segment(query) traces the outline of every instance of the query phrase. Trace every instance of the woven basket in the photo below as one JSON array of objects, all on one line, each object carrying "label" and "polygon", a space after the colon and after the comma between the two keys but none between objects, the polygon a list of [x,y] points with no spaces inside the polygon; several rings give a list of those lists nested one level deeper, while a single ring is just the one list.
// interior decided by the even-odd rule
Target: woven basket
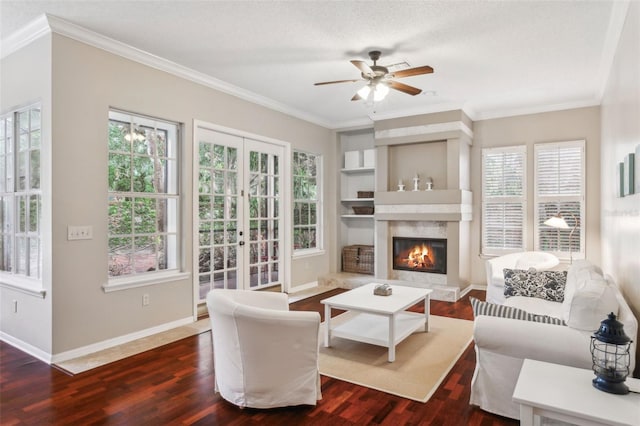
[{"label": "woven basket", "polygon": [[366,245],[352,245],[343,247],[342,254],[342,270],[346,272],[367,274],[374,275],[374,246]]},{"label": "woven basket", "polygon": [[357,198],[373,198],[374,196],[374,192],[372,191],[357,191]]},{"label": "woven basket", "polygon": [[372,215],[374,212],[374,207],[372,206],[352,206],[353,210],[356,215]]}]

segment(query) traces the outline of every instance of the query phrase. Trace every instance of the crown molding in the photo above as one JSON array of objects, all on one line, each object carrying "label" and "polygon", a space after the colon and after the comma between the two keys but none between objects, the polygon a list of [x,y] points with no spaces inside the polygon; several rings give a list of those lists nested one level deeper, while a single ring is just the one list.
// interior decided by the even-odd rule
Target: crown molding
[{"label": "crown molding", "polygon": [[3,42],[3,57],[25,46],[40,37],[50,32],[58,34],[92,46],[119,56],[213,89],[284,114],[327,128],[333,128],[332,124],[315,116],[296,109],[202,73],[95,32],[52,15],[44,14],[31,23],[7,38],[6,47]]},{"label": "crown molding", "polygon": [[43,14],[20,29],[11,34],[1,41],[0,46],[0,59],[3,59],[43,36],[48,35],[51,31],[48,21],[47,16]]}]

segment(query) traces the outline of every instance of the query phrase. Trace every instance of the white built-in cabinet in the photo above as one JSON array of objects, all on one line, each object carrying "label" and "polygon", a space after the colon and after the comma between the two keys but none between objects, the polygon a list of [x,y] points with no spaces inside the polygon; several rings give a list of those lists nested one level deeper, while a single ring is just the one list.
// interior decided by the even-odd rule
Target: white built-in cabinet
[{"label": "white built-in cabinet", "polygon": [[[339,208],[340,222],[338,240],[341,248],[345,246],[359,244],[374,245],[374,215],[354,214],[353,206],[374,206],[374,197],[358,198],[358,191],[375,191],[375,167],[364,167],[364,150],[374,150],[374,134],[373,129],[356,131],[344,132],[340,134],[340,157],[342,162],[339,177],[339,195],[340,199]],[[346,152],[360,152],[360,162],[356,164],[352,161],[345,164],[345,156]]]}]

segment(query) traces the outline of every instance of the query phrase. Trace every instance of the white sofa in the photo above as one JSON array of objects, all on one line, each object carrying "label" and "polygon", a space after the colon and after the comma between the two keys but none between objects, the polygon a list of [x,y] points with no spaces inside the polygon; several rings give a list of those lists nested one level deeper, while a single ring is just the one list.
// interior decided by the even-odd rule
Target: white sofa
[{"label": "white sofa", "polygon": [[505,300],[504,293],[504,280],[503,269],[505,268],[526,270],[533,267],[537,270],[543,270],[550,269],[559,264],[559,259],[554,255],[550,253],[537,251],[521,252],[513,253],[489,259],[485,262],[487,279],[486,302],[502,304]]},{"label": "white sofa", "polygon": [[[576,261],[568,270],[563,303],[531,297],[517,296],[507,298],[503,305],[521,309],[531,313],[561,318],[568,325],[557,325],[492,316],[477,315],[474,322],[474,338],[476,353],[476,366],[472,380],[470,403],[490,412],[515,419],[519,419],[519,406],[512,401],[512,396],[524,358],[589,369],[593,368],[590,350],[590,337],[610,312],[615,312],[618,320],[624,324],[625,333],[636,341],[638,322],[615,283],[603,277],[600,269],[586,261]],[[634,371],[636,346],[634,341],[630,349],[630,374]]]},{"label": "white sofa", "polygon": [[288,296],[282,293],[216,289],[209,292],[206,301],[211,323],[214,358],[215,389],[226,400],[240,407],[267,408],[297,405],[315,405],[321,397],[320,380],[318,366],[320,314],[315,312],[289,311]]}]

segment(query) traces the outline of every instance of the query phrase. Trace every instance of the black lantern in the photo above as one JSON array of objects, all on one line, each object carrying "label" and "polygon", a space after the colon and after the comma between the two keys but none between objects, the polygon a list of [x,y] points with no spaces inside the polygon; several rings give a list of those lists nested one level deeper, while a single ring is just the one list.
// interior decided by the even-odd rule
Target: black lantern
[{"label": "black lantern", "polygon": [[593,366],[593,370],[596,376],[593,380],[593,386],[600,390],[610,393],[617,394],[626,394],[630,391],[624,382],[629,373],[630,359],[630,351],[631,339],[626,335],[623,329],[623,324],[617,320],[614,314],[610,313],[607,319],[602,321],[600,327],[591,337],[591,350]]}]

